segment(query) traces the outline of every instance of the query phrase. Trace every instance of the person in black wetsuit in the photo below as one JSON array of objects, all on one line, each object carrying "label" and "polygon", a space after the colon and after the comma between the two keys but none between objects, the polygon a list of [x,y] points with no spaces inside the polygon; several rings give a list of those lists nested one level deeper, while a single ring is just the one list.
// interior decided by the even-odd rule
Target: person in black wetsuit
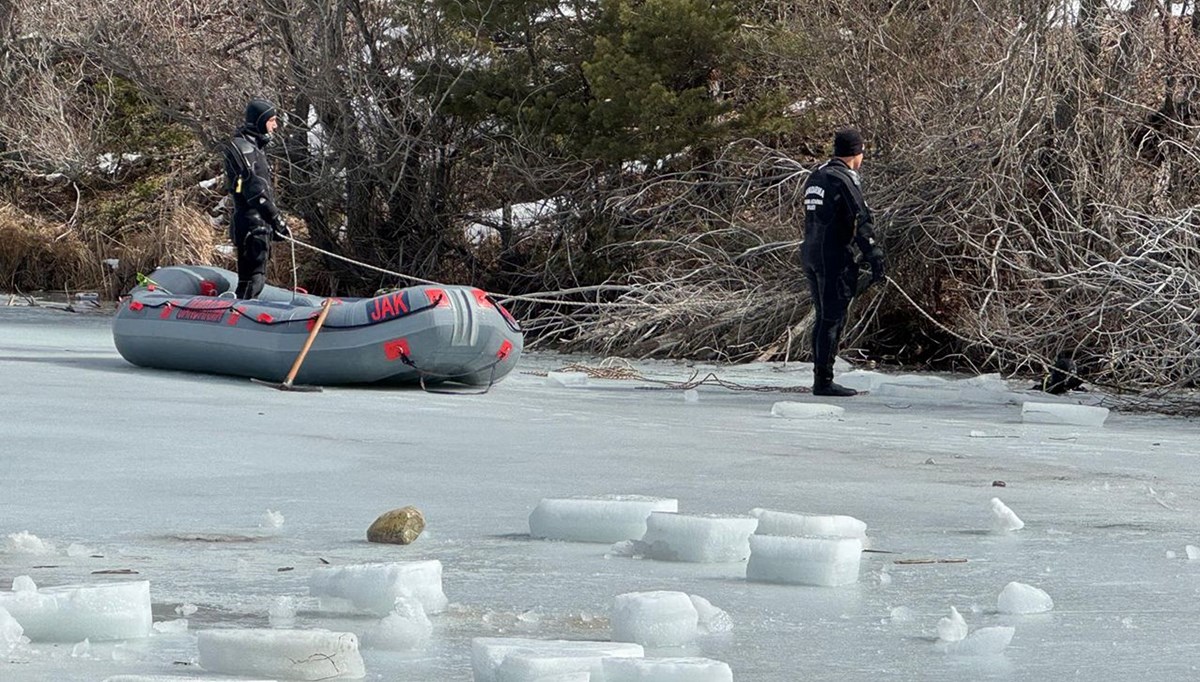
[{"label": "person in black wetsuit", "polygon": [[857,391],[833,383],[833,366],[850,300],[858,293],[858,269],[851,246],[856,245],[871,268],[870,283],[880,281],[885,277],[886,261],[884,251],[876,242],[871,211],[863,197],[857,171],[863,162],[865,146],[861,134],[852,127],[835,132],[833,157],[813,170],[804,186],[805,236],[802,252],[804,270],[809,283],[815,316],[812,332],[812,348],[814,367],[813,394],[823,396],[852,397]]},{"label": "person in black wetsuit", "polygon": [[290,237],[290,232],[276,206],[270,166],[264,148],[270,143],[272,134],[278,126],[277,111],[269,101],[255,98],[251,100],[245,109],[245,121],[236,131],[225,150],[225,168],[228,191],[234,198],[234,215],[231,224],[231,239],[237,251],[238,283],[236,293],[238,299],[257,298],[265,285],[271,242]]}]

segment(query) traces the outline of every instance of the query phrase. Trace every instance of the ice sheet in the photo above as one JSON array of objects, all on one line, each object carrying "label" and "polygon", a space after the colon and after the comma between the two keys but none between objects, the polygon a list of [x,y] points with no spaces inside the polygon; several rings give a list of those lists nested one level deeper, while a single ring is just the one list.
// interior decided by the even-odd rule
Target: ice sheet
[{"label": "ice sheet", "polygon": [[[530,354],[507,379],[483,396],[446,396],[399,390],[330,388],[319,394],[284,393],[235,379],[146,370],[127,365],[112,348],[108,319],[0,307],[0,538],[25,530],[56,547],[55,555],[0,553],[0,590],[18,575],[32,575],[39,585],[96,582],[93,571],[127,569],[150,581],[156,621],[187,616],[191,632],[217,627],[267,627],[269,609],[280,596],[297,598],[296,626],[362,633],[378,618],[336,619],[314,611],[306,596],[307,575],[322,565],[441,559],[449,605],[419,656],[364,650],[371,678],[438,682],[471,678],[471,638],[485,635],[584,640],[608,636],[608,609],[617,593],[663,589],[702,595],[728,612],[736,627],[718,642],[699,641],[701,655],[728,663],[736,680],[791,682],[801,670],[844,681],[890,680],[1047,679],[1192,679],[1196,663],[1186,646],[1200,640],[1196,609],[1197,563],[1183,560],[1185,546],[1200,544],[1200,429],[1186,420],[1113,412],[1101,429],[1024,424],[1016,405],[899,405],[872,394],[842,401],[854,418],[810,427],[769,417],[772,403],[807,397],[702,387],[700,403],[686,404],[677,391],[646,390],[634,381],[601,381],[568,390],[548,387],[543,376],[526,374],[599,359]],[[528,514],[544,496],[605,494],[616,490],[676,498],[683,511],[726,513],[756,508],[815,510],[869,521],[873,547],[898,554],[863,553],[860,583],[835,590],[746,582],[743,564],[691,564],[606,558],[603,546],[529,541]],[[182,675],[198,653],[188,634],[90,646],[93,658],[71,658],[72,644],[21,646],[0,663],[3,682],[96,682],[117,674]],[[793,363],[735,367],[699,363],[635,362],[642,375],[682,382],[697,371],[749,386],[811,386],[811,369]],[[1011,647],[985,661],[940,653],[929,638],[950,604],[958,604],[975,630],[1017,624]],[[366,544],[362,534],[380,510],[406,504],[421,507],[429,524],[419,543],[406,547]],[[1015,579],[1039,586],[1053,596],[1057,609],[1039,617],[994,614],[999,589]],[[989,499],[998,495],[1030,524],[1017,533],[989,534]],[[266,508],[287,517],[276,533],[258,533]],[[912,610],[912,621],[888,618],[900,606]],[[74,543],[96,550],[75,556],[64,551]],[[890,583],[870,580],[887,566]],[[957,559],[966,563],[894,563]],[[970,438],[972,430],[1002,437]]]}]

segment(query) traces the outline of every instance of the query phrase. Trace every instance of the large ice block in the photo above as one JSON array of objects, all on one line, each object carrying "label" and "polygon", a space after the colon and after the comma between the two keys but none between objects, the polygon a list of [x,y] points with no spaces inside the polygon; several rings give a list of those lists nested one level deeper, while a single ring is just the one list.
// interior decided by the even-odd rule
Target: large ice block
[{"label": "large ice block", "polygon": [[498,682],[497,674],[505,659],[516,651],[527,654],[539,652],[557,652],[559,656],[566,651],[582,657],[644,657],[644,650],[641,645],[630,643],[566,640],[545,640],[525,638],[474,638],[471,647],[473,673],[475,682]]},{"label": "large ice block", "polygon": [[751,517],[708,514],[686,514],[653,512],[647,520],[647,531],[641,542],[647,557],[660,560],[705,563],[744,561],[750,554],[749,538],[758,525],[758,519]]},{"label": "large ice block", "polygon": [[689,594],[675,591],[652,591],[620,594],[615,598],[611,621],[613,641],[632,642],[654,648],[683,646],[695,640],[698,634],[698,612]]},{"label": "large ice block", "polygon": [[826,536],[866,538],[866,523],[853,517],[840,515],[827,515],[784,512],[754,507],[749,513],[760,521],[754,533],[761,535],[792,536]]},{"label": "large ice block", "polygon": [[365,676],[364,664],[359,651],[357,637],[352,633],[316,630],[244,629],[199,630],[197,637],[199,664],[205,671],[227,675],[260,676],[296,680],[361,679]]},{"label": "large ice block", "polygon": [[35,642],[77,642],[87,639],[94,641],[117,640],[147,637],[151,633],[152,623],[150,589],[148,580],[131,582],[24,589],[13,592],[0,592],[0,604],[23,628],[24,636]]},{"label": "large ice block", "polygon": [[677,499],[615,494],[611,495],[542,499],[529,517],[530,533],[532,537],[583,542],[611,543],[639,539],[645,534],[647,517],[654,511],[675,512],[679,508]]},{"label": "large ice block", "polygon": [[747,580],[753,581],[822,586],[839,586],[857,582],[863,542],[858,538],[828,537],[799,537],[754,535],[749,538],[751,551],[746,574]]},{"label": "large ice block", "polygon": [[1022,407],[1022,422],[1029,423],[1067,425],[1085,427],[1101,427],[1109,414],[1109,408],[1060,403],[1023,402]]},{"label": "large ice block", "polygon": [[611,658],[605,659],[602,664],[605,682],[732,682],[733,678],[732,671],[726,663],[706,658],[682,658],[622,659]]},{"label": "large ice block", "polygon": [[361,564],[318,568],[310,575],[309,584],[310,595],[319,598],[323,610],[343,611],[348,609],[383,616],[391,615],[398,597],[416,598],[428,615],[443,612],[449,602],[442,589],[442,563],[437,560],[421,561]]}]

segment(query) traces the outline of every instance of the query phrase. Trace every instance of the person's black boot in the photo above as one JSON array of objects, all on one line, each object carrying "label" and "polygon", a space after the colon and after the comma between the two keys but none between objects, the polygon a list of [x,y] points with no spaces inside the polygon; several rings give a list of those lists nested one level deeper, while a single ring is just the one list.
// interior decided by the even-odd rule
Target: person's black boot
[{"label": "person's black boot", "polygon": [[816,396],[843,397],[849,397],[857,395],[858,391],[845,387],[833,382],[831,379],[823,380],[818,379],[814,383],[812,394]]}]

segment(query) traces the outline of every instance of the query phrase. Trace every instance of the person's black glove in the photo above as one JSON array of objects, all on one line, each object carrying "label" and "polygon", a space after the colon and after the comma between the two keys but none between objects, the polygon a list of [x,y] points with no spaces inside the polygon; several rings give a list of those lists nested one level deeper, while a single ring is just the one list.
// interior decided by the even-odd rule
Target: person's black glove
[{"label": "person's black glove", "polygon": [[283,241],[284,239],[291,238],[292,234],[290,230],[281,218],[273,227],[273,239],[276,241]]},{"label": "person's black glove", "polygon": [[886,274],[886,258],[882,248],[876,247],[866,254],[865,258],[870,266],[871,272],[871,282],[874,283],[883,280]]}]

